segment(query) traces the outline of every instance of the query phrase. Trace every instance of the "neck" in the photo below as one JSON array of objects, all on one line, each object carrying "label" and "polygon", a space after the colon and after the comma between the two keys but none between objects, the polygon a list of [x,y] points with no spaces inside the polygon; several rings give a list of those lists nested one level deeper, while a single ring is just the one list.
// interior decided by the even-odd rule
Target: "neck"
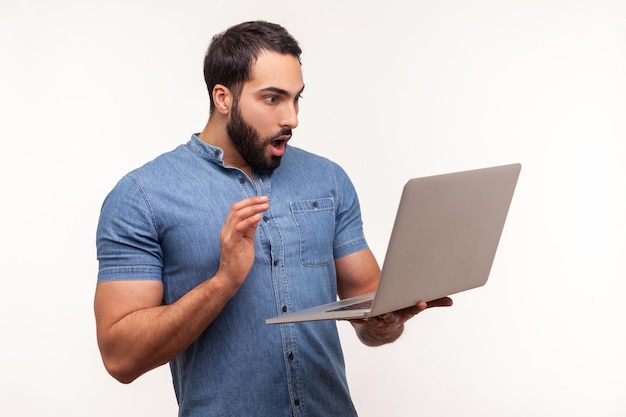
[{"label": "neck", "polygon": [[233,145],[231,140],[226,131],[226,123],[217,120],[212,117],[210,117],[203,131],[198,136],[200,140],[210,145],[218,147],[223,150],[223,160],[226,165],[240,169],[247,174],[249,178],[252,178],[250,166],[241,156]]}]

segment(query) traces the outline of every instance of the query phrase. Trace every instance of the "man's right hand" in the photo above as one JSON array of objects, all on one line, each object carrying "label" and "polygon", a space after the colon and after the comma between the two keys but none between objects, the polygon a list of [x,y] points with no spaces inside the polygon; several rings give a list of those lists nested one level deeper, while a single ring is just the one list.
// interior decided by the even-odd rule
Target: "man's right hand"
[{"label": "man's right hand", "polygon": [[232,286],[236,291],[243,283],[254,263],[254,236],[261,217],[261,213],[270,209],[267,195],[248,198],[233,204],[220,233],[220,265],[214,279],[224,279],[224,285]]}]

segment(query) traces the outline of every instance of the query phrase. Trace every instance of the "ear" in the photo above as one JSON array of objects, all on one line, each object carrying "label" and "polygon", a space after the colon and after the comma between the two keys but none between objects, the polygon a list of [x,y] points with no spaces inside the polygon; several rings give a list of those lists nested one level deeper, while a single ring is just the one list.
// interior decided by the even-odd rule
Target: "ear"
[{"label": "ear", "polygon": [[233,101],[233,95],[230,89],[225,86],[220,84],[216,84],[213,89],[212,93],[215,106],[215,110],[219,112],[220,114],[227,115],[230,111]]}]

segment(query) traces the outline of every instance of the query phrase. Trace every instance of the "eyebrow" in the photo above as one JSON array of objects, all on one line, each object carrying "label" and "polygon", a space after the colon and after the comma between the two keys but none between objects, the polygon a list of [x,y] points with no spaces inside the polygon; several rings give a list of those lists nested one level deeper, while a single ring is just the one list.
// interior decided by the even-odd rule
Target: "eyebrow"
[{"label": "eyebrow", "polygon": [[[267,87],[260,90],[262,92],[271,92],[288,97],[292,95],[286,90],[276,87]],[[305,87],[304,85],[296,95],[297,96],[301,95]]]}]

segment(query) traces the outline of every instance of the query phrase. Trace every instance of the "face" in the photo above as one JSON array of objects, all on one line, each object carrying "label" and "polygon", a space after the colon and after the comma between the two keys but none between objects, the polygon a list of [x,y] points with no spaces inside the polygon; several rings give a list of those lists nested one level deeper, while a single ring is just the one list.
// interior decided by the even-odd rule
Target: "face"
[{"label": "face", "polygon": [[[229,136],[235,148],[243,159],[249,164],[252,169],[260,173],[270,173],[280,165],[282,154],[286,147],[286,143],[291,134],[291,129],[284,128],[276,134],[263,138],[257,130],[243,119],[238,104],[234,102],[231,112],[231,118],[226,127]],[[272,148],[276,151],[272,153]],[[267,150],[270,150],[269,156]]]},{"label": "face", "polygon": [[234,100],[227,126],[227,132],[234,147],[246,163],[255,171],[269,173],[278,167],[294,128],[298,126],[298,101],[304,87],[300,65],[296,57],[272,52],[262,52],[253,66],[250,80],[245,83],[237,100]]}]

